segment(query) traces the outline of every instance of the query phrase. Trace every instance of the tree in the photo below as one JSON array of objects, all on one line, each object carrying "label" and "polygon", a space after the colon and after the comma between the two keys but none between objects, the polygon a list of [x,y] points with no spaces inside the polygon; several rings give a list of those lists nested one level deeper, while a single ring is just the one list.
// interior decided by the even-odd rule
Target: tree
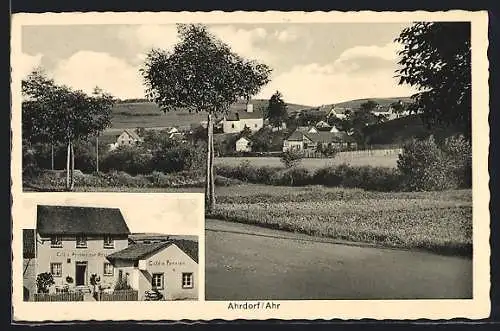
[{"label": "tree", "polygon": [[403,49],[398,53],[401,58],[398,64],[402,67],[396,71],[400,84],[407,84],[417,88],[419,92],[411,96],[414,101],[409,110],[413,112],[420,111],[423,121],[430,127],[456,125],[460,128],[466,139],[471,140],[471,28],[469,22],[417,22],[402,31],[395,41],[403,44]]},{"label": "tree", "polygon": [[22,90],[24,98],[22,105],[23,134],[32,142],[45,140],[52,144],[57,143],[67,144],[67,159],[66,168],[67,172],[66,183],[66,190],[72,190],[74,185],[74,143],[80,140],[87,140],[102,131],[111,124],[111,109],[115,102],[112,96],[97,88],[90,97],[82,91],[76,91],[64,85],[58,85],[51,79],[47,78],[43,72],[35,71],[22,81]]},{"label": "tree", "polygon": [[37,285],[37,292],[40,293],[48,293],[49,291],[50,286],[54,285],[55,283],[52,274],[48,272],[44,272],[37,275],[36,283]]},{"label": "tree", "polygon": [[227,113],[229,106],[239,98],[249,99],[260,91],[261,87],[268,83],[271,70],[264,64],[247,60],[232,52],[230,47],[209,33],[206,26],[198,24],[177,24],[177,30],[181,40],[170,50],[153,49],[148,54],[141,72],[145,81],[147,98],[158,104],[165,112],[181,108],[187,109],[191,112],[207,112],[207,155],[206,178],[206,206],[208,211],[212,211],[215,205],[213,158],[214,151],[213,136],[213,120],[215,115]]},{"label": "tree", "polygon": [[377,116],[372,113],[377,106],[376,102],[370,100],[360,105],[360,108],[353,111],[347,113],[346,119],[342,121],[341,127],[353,136],[357,143],[364,147],[366,142],[365,140],[366,136],[365,131],[367,127],[374,124],[379,122]]},{"label": "tree", "polygon": [[268,104],[267,111],[267,115],[269,119],[269,123],[274,127],[280,128],[282,125],[286,121],[288,117],[287,110],[287,104],[283,101],[281,93],[277,90],[271,97]]},{"label": "tree", "polygon": [[281,157],[281,161],[285,166],[287,168],[292,168],[298,165],[301,161],[303,157],[303,155],[301,151],[293,150],[288,150],[283,153]]},{"label": "tree", "polygon": [[394,113],[399,114],[401,114],[405,112],[407,107],[406,106],[400,99],[398,102],[394,102],[390,105],[394,112]]}]

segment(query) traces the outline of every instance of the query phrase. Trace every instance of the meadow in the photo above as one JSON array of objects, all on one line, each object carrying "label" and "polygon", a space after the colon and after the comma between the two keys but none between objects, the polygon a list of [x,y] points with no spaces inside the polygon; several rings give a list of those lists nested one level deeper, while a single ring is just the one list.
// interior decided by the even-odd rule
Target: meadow
[{"label": "meadow", "polygon": [[[300,163],[300,166],[310,170],[314,170],[329,166],[335,166],[343,164],[347,164],[353,166],[373,166],[393,168],[397,166],[398,157],[400,150],[397,149],[393,150],[365,151],[340,152],[333,158],[303,158]],[[215,159],[215,165],[226,166],[237,166],[244,162],[248,161],[251,166],[258,167],[266,166],[275,167],[279,167],[283,165],[279,157],[219,157]]]},{"label": "meadow", "polygon": [[[471,189],[428,192],[377,192],[354,189],[316,186],[296,187],[283,187],[249,184],[216,187],[217,208],[207,217],[228,221],[255,225],[321,237],[380,245],[386,247],[409,249],[419,249],[448,255],[471,256],[472,248],[472,193]],[[204,192],[203,187],[183,188],[88,188],[77,187],[76,191],[174,192]]]}]

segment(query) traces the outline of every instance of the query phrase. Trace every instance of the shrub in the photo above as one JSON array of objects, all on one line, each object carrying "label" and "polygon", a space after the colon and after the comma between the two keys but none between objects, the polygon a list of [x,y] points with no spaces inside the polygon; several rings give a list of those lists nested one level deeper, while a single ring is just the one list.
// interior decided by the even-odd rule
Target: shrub
[{"label": "shrub", "polygon": [[447,165],[449,174],[457,184],[458,188],[470,188],[472,185],[472,150],[470,142],[466,140],[463,136],[452,136],[447,138],[446,138],[442,147],[443,151],[448,159]]},{"label": "shrub", "polygon": [[124,290],[131,290],[132,288],[126,281],[122,279],[118,279],[118,280],[115,285],[114,289],[115,291]]},{"label": "shrub", "polygon": [[272,183],[274,185],[299,186],[303,186],[311,184],[311,176],[308,170],[303,168],[289,168],[291,169],[282,170],[274,174],[276,175],[271,177]]},{"label": "shrub", "polygon": [[286,166],[284,167],[291,168],[297,166],[301,161],[303,157],[303,153],[300,151],[292,150],[288,150],[283,153],[281,157],[281,162]]},{"label": "shrub", "polygon": [[37,285],[37,289],[38,293],[48,293],[49,291],[49,287],[55,284],[52,273],[46,272],[45,273],[41,273],[37,275],[36,283]]},{"label": "shrub", "polygon": [[141,174],[145,174],[151,172],[151,156],[143,150],[134,146],[120,146],[115,150],[107,154],[101,163],[101,169],[104,171],[124,171],[132,175]]},{"label": "shrub", "polygon": [[414,140],[404,145],[402,154],[400,154],[398,162],[398,168],[402,175],[403,186],[406,190],[415,191],[422,191],[441,190],[462,187],[470,187],[471,181],[471,165],[472,157],[470,146],[467,141],[460,137],[451,137],[446,139],[443,145],[439,146],[432,136],[424,140]]}]

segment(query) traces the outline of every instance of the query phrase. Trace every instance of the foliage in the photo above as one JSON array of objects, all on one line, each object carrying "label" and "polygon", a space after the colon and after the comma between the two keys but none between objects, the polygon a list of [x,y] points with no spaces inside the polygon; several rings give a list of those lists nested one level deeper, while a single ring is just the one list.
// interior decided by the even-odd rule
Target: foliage
[{"label": "foliage", "polygon": [[23,137],[33,143],[40,142],[66,144],[68,149],[67,158],[67,164],[72,166],[67,166],[67,189],[71,189],[74,182],[73,174],[74,166],[74,152],[73,145],[76,141],[89,139],[111,125],[111,110],[115,102],[113,97],[96,87],[91,97],[82,91],[72,89],[63,85],[58,85],[41,71],[33,71],[22,83],[23,100],[22,105],[22,115]]},{"label": "foliage", "polygon": [[284,167],[291,168],[297,166],[301,161],[303,157],[303,155],[301,151],[291,150],[286,150],[282,155],[280,161],[286,166]]},{"label": "foliage", "polygon": [[323,156],[328,157],[333,157],[340,151],[336,148],[330,143],[326,146],[325,147],[322,143],[318,143],[316,149],[316,151],[322,154]]},{"label": "foliage", "polygon": [[37,285],[37,289],[38,293],[49,293],[49,287],[55,284],[52,273],[46,272],[45,273],[41,273],[37,275],[36,283]]},{"label": "foliage", "polygon": [[414,102],[409,109],[414,112],[421,111],[424,122],[431,126],[435,126],[456,124],[460,126],[462,134],[470,141],[471,134],[471,22],[418,22],[404,29],[395,41],[402,44],[403,48],[399,53],[401,58],[398,63],[401,67],[397,72],[400,84],[408,84],[416,88],[420,91],[412,96]]},{"label": "foliage", "polygon": [[471,187],[472,163],[472,156],[470,144],[467,140],[462,137],[451,137],[446,139],[443,145],[438,145],[432,136],[424,140],[414,140],[406,144],[403,148],[403,153],[399,155],[398,167],[403,176],[404,185],[408,190],[417,191],[442,190],[452,188],[456,188]]},{"label": "foliage", "polygon": [[114,170],[117,171],[124,171],[132,175],[145,174],[152,172],[152,156],[143,149],[133,146],[127,146],[123,145],[108,153],[103,159],[101,163],[101,170],[107,172]]},{"label": "foliage", "polygon": [[124,279],[118,279],[115,285],[114,289],[115,291],[124,290],[132,290],[132,287],[128,284],[127,283]]},{"label": "foliage", "polygon": [[214,192],[213,155],[213,130],[212,115],[228,112],[229,106],[240,98],[248,99],[259,92],[262,86],[268,83],[271,69],[264,64],[247,60],[232,52],[229,46],[225,44],[210,33],[206,26],[198,24],[178,24],[177,29],[180,40],[171,50],[164,50],[154,49],[147,55],[144,66],[141,70],[146,86],[146,94],[148,98],[156,103],[165,111],[181,108],[196,112],[204,111],[208,113],[206,186],[207,208],[212,209],[215,203]]},{"label": "foliage", "polygon": [[282,100],[282,95],[278,90],[270,97],[267,109],[267,114],[270,124],[274,127],[282,128],[282,123],[285,123],[288,117],[287,108],[286,103]]},{"label": "foliage", "polygon": [[367,127],[380,122],[379,118],[372,113],[376,108],[378,104],[371,100],[370,100],[360,105],[360,108],[346,113],[346,118],[340,121],[340,127],[345,131],[351,134],[360,146],[365,146],[366,142],[366,132]]}]

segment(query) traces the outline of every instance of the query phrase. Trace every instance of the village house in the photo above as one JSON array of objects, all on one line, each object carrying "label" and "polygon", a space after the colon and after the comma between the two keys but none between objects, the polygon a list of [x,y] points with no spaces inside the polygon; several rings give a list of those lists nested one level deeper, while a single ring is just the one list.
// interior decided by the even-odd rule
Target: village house
[{"label": "village house", "polygon": [[[147,291],[160,290],[165,299],[179,299],[198,298],[193,293],[197,275],[197,257],[190,256],[181,249],[190,246],[183,243],[177,243],[173,240],[160,242],[143,240],[139,242],[130,241],[131,234],[120,210],[115,208],[106,208],[38,205],[37,211],[36,229],[24,229],[23,234],[23,260],[24,264],[23,277],[25,300],[33,300],[33,294],[37,292],[36,276],[42,273],[48,273],[52,275],[55,284],[49,287],[49,293],[78,292],[90,294],[94,288],[91,279],[97,277],[100,289],[112,293],[118,284],[126,284],[138,293],[139,300],[144,300]],[[152,264],[144,267],[144,263]],[[188,252],[193,253],[192,247]],[[148,260],[153,262],[139,262]]]},{"label": "village house", "polygon": [[252,152],[251,141],[249,138],[245,137],[242,137],[238,139],[235,144],[235,151],[238,152]]},{"label": "village house", "polygon": [[116,140],[115,142],[110,144],[109,147],[110,150],[113,150],[121,146],[134,146],[143,141],[143,139],[134,131],[136,130],[128,129],[124,129],[121,134],[117,135],[116,136]]},{"label": "village house", "polygon": [[326,116],[327,118],[332,117],[334,117],[342,120],[347,118],[348,113],[352,111],[352,108],[346,107],[341,107],[333,106],[327,114]]},{"label": "village house", "polygon": [[307,132],[296,130],[287,138],[283,142],[283,152],[291,150],[308,152],[312,153],[316,151],[319,145],[323,147],[333,146],[338,149],[342,150],[356,147],[356,143],[352,137],[343,132],[324,132],[320,131],[312,132]]},{"label": "village house", "polygon": [[260,130],[264,125],[264,121],[262,111],[253,109],[253,104],[249,103],[246,105],[246,109],[242,109],[231,111],[226,115],[221,120],[223,131],[225,133],[237,133],[243,131],[246,126],[253,132]]},{"label": "village house", "polygon": [[141,242],[134,243],[125,249],[110,255],[107,258],[113,265],[117,273],[117,280],[122,279],[133,288],[138,290],[139,294],[139,300],[145,300],[147,295],[148,291],[152,290],[160,293],[165,300],[198,300],[198,257],[193,254],[190,255],[180,248],[176,243],[171,240],[163,241],[153,241],[145,240]]}]

